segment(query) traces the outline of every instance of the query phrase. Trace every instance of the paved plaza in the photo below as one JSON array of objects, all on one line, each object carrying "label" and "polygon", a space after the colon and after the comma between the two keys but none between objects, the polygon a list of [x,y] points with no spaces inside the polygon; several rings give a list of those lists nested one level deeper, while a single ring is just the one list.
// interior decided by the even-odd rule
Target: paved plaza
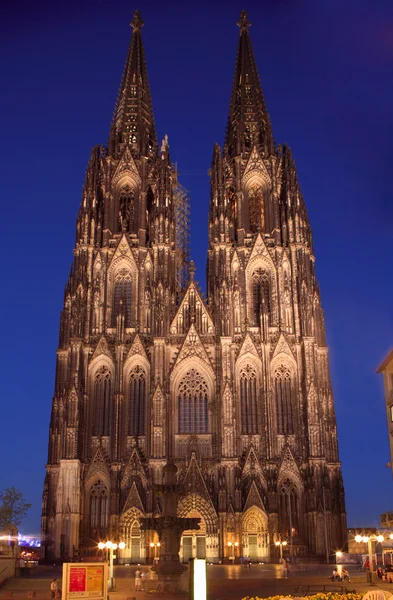
[{"label": "paved plaza", "polygon": [[[323,590],[325,585],[327,591],[335,591],[340,592],[343,584],[350,590],[354,589],[360,593],[364,593],[370,589],[366,582],[366,575],[355,567],[349,567],[351,579],[350,583],[332,583],[328,578],[334,566],[315,565],[311,566],[298,566],[290,571],[288,578],[284,578],[281,566],[269,564],[263,565],[256,564],[249,567],[237,565],[216,565],[207,567],[208,584],[207,589],[208,600],[239,600],[246,596],[258,596],[264,598],[275,595],[292,595],[303,596],[306,587],[310,586],[309,595]],[[45,566],[40,566],[29,576],[11,579],[0,590],[0,597],[12,596],[20,600],[27,597],[29,591],[33,591],[37,600],[48,600],[50,596],[49,588],[51,580],[55,577],[61,578],[61,567]],[[116,581],[116,591],[109,593],[110,600],[126,600],[131,597],[140,600],[147,597],[153,597],[146,591],[155,589],[155,576],[147,565],[139,567],[144,574],[141,592],[135,592],[134,576],[137,565],[130,566],[116,566],[114,570]],[[378,582],[377,588],[386,589],[393,592],[393,584],[383,583]],[[186,588],[188,572],[184,576],[184,583]]]}]

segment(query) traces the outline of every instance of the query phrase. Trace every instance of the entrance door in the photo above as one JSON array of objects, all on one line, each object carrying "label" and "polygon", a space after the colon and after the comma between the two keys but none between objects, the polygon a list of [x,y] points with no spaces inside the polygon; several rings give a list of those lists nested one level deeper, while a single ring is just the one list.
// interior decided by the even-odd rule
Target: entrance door
[{"label": "entrance door", "polygon": [[193,557],[192,556],[192,536],[184,536],[183,539],[183,562],[188,564],[188,560]]},{"label": "entrance door", "polygon": [[206,558],[206,538],[203,536],[197,536],[196,541],[196,550],[197,558],[203,559]]},{"label": "entrance door", "polygon": [[256,535],[249,535],[248,538],[248,548],[249,552],[248,552],[250,559],[254,561],[258,559],[258,536]]},{"label": "entrance door", "polygon": [[134,537],[134,535],[131,539],[131,561],[132,563],[136,563],[140,562],[140,537]]}]

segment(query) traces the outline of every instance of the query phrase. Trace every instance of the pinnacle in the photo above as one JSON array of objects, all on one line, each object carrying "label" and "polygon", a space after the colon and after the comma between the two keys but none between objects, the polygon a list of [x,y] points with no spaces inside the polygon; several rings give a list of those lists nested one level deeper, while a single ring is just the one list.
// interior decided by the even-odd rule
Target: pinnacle
[{"label": "pinnacle", "polygon": [[141,17],[140,11],[136,10],[133,15],[133,19],[130,24],[133,30],[133,32],[135,32],[139,30],[143,27],[144,23]]},{"label": "pinnacle", "polygon": [[251,24],[248,19],[248,14],[245,10],[241,11],[239,22],[238,20],[237,24],[240,29],[240,33],[243,33],[245,30],[246,32],[251,25]]}]

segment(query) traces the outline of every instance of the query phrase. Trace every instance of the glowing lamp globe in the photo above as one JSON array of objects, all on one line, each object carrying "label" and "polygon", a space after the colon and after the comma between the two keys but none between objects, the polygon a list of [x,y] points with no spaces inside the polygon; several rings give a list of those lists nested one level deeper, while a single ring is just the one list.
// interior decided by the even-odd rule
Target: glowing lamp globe
[{"label": "glowing lamp globe", "polygon": [[383,535],[378,535],[377,537],[377,541],[380,543],[381,543],[385,540],[384,539]]},{"label": "glowing lamp globe", "polygon": [[355,537],[355,541],[358,543],[362,542],[363,540],[362,536],[360,535],[356,535]]},{"label": "glowing lamp globe", "polygon": [[120,542],[118,546],[120,547],[118,548],[122,550],[125,549],[126,545],[124,542]]},{"label": "glowing lamp globe", "polygon": [[112,547],[112,543],[111,541],[107,541],[105,545],[106,547],[106,548],[110,549]]},{"label": "glowing lamp globe", "polygon": [[98,544],[98,548],[101,550],[105,548],[105,544],[103,542],[99,542]]},{"label": "glowing lamp globe", "polygon": [[368,542],[370,538],[367,536],[363,536],[362,540],[364,543],[368,543]]}]

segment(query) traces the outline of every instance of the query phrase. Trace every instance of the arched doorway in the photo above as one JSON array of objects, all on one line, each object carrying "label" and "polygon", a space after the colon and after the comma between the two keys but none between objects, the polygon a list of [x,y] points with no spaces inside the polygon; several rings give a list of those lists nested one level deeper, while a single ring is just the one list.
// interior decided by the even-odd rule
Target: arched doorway
[{"label": "arched doorway", "polygon": [[180,561],[187,562],[189,558],[205,558],[209,561],[213,562],[218,561],[219,556],[218,537],[218,517],[213,505],[204,498],[198,494],[188,494],[179,504],[177,513],[179,517],[200,518],[200,529],[192,531],[185,531],[182,536],[180,550]]},{"label": "arched doorway", "polygon": [[265,561],[269,559],[269,544],[268,521],[267,515],[259,508],[255,506],[251,506],[244,514],[242,518],[242,551],[243,557],[249,558],[253,562]]},{"label": "arched doorway", "polygon": [[142,513],[136,509],[132,508],[124,514],[121,520],[120,535],[121,539],[126,543],[126,549],[119,551],[120,558],[119,562],[122,563],[129,562],[135,564],[145,561],[146,556],[145,541],[145,533],[140,528],[140,518],[143,517]]},{"label": "arched doorway", "polygon": [[185,516],[188,518],[200,518],[199,530],[190,530],[184,531],[181,542],[180,559],[182,562],[187,563],[190,558],[206,558],[206,523],[198,510],[193,509]]}]

